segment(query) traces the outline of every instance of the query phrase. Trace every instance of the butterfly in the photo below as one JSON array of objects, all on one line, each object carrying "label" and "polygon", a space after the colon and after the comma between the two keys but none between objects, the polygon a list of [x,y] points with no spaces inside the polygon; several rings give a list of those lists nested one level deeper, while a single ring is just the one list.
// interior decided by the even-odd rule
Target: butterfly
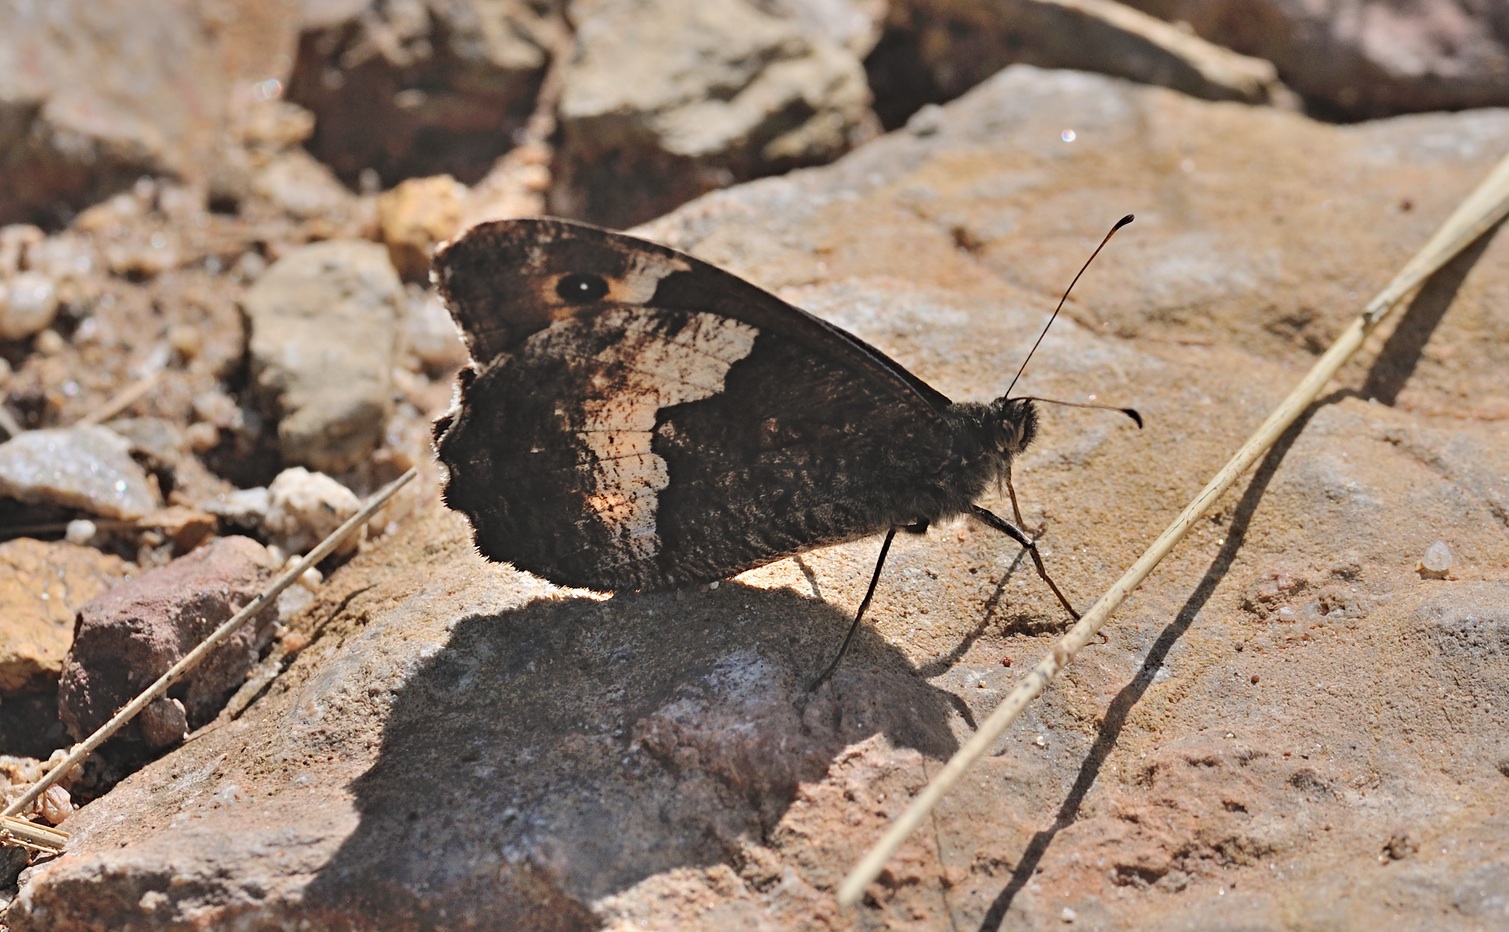
[{"label": "butterfly", "polygon": [[1032,542],[1022,529],[974,503],[990,488],[1009,479],[1012,461],[1033,441],[1038,425],[1034,399],[1004,397],[985,403],[952,401],[863,340],[722,269],[661,245],[587,225],[553,218],[483,222],[436,251],[433,277],[466,342],[474,364],[460,374],[457,404],[433,427],[436,451],[448,470],[444,502],[469,517],[480,552],[561,585],[607,591],[663,589],[710,582],[824,545],[884,534],[881,555],[853,628],[871,599],[894,534],[963,514],[979,519],[1027,548],[1048,580]]}]

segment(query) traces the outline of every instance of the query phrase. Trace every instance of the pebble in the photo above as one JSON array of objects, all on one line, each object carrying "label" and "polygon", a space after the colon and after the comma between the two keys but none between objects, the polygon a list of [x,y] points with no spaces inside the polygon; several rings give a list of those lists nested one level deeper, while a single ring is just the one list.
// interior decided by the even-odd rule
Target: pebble
[{"label": "pebble", "polygon": [[[272,542],[287,553],[303,553],[315,546],[334,529],[361,509],[361,502],[353,492],[329,476],[300,467],[283,470],[268,487],[270,505],[262,525]],[[345,554],[355,551],[362,535],[355,534],[335,552]]]},{"label": "pebble", "polygon": [[26,252],[26,263],[28,268],[46,275],[57,281],[73,278],[87,278],[97,267],[96,252],[88,241],[77,234],[63,233],[46,239],[29,247]]},{"label": "pebble", "polygon": [[108,518],[135,520],[159,506],[157,490],[131,455],[129,441],[102,425],[28,431],[0,445],[0,494],[28,503],[56,505]]},{"label": "pebble", "polygon": [[8,282],[0,283],[0,339],[19,340],[34,335],[51,325],[56,315],[59,304],[56,284],[51,278],[39,272],[28,271],[18,273]]},{"label": "pebble", "polygon": [[65,538],[69,543],[82,546],[87,545],[93,540],[98,531],[96,523],[87,519],[75,519],[67,523]]},{"label": "pebble", "polygon": [[1428,547],[1423,558],[1420,562],[1419,571],[1423,575],[1435,578],[1444,578],[1454,564],[1454,557],[1448,544],[1442,540],[1437,540]]},{"label": "pebble", "polygon": [[46,329],[37,334],[34,347],[39,354],[48,357],[60,355],[67,346],[67,342],[56,330]]},{"label": "pebble", "polygon": [[419,300],[410,300],[404,322],[407,345],[423,366],[433,371],[437,371],[457,368],[467,361],[467,352],[455,323],[438,296],[430,295]]},{"label": "pebble", "polygon": [[46,789],[38,801],[38,807],[43,818],[48,824],[55,826],[60,824],[72,814],[73,808],[69,792],[61,786],[54,784]]},{"label": "pebble", "polygon": [[240,489],[217,496],[214,500],[203,505],[204,510],[221,518],[229,524],[244,529],[261,529],[271,505],[269,490],[265,486],[246,489]]},{"label": "pebble", "polygon": [[29,249],[46,238],[44,232],[38,227],[28,224],[13,224],[0,227],[0,276],[11,276],[25,267],[23,261]]}]

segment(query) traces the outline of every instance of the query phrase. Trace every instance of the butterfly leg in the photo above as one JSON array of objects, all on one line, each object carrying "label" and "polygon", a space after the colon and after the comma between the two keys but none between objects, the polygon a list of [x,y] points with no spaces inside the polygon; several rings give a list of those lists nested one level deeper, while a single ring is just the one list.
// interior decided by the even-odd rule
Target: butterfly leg
[{"label": "butterfly leg", "polygon": [[[1076,622],[1081,617],[1048,574],[1033,540],[1029,539],[1022,530],[991,512],[976,505],[971,505],[970,514],[987,525],[1004,533],[1022,546],[1030,556],[1039,576],[1044,580],[1065,609]],[[1013,489],[1010,496],[1018,522],[1022,521]]]},{"label": "butterfly leg", "polygon": [[[855,617],[839,651],[827,668],[809,687],[809,691],[814,691],[832,676],[848,648],[874,595],[883,566],[894,538],[899,528],[893,526],[886,534],[867,591],[860,604]],[[907,530],[912,531],[914,526],[907,526]],[[920,525],[924,531],[926,524]]]}]

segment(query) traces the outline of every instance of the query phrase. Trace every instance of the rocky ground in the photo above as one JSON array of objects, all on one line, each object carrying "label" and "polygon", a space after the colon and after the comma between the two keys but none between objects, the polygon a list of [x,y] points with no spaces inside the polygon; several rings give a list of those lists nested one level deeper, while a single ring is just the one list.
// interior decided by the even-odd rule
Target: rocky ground
[{"label": "rocky ground", "polygon": [[626,227],[724,266],[857,334],[951,397],[988,400],[1003,391],[1059,293],[1116,217],[1138,215],[1083,280],[1023,380],[1029,394],[1136,406],[1144,431],[1102,412],[1051,407],[1015,481],[1054,577],[1082,607],[1120,574],[1509,146],[1509,71],[1503,25],[1463,4],[1368,4],[1322,19],[1306,4],[1133,4],[1038,2],[472,2],[207,4],[35,4],[0,13],[0,363],[0,793],[9,799],[379,486],[414,465],[422,477],[377,517],[360,546],[329,560],[82,768],[42,814],[74,836],[57,858],[0,848],[1,924],[16,929],[216,928],[1495,928],[1509,918],[1509,260],[1502,234],[1488,236],[1435,277],[1195,531],[900,853],[854,911],[833,902],[837,881],[1057,635],[1064,614],[1006,540],[970,523],[899,538],[856,646],[829,684],[809,694],[863,594],[878,540],[829,547],[701,590],[610,597],[557,588],[476,555],[465,521],[439,504],[428,424],[447,406],[464,351],[426,279],[430,249],[476,219],[550,212]]}]

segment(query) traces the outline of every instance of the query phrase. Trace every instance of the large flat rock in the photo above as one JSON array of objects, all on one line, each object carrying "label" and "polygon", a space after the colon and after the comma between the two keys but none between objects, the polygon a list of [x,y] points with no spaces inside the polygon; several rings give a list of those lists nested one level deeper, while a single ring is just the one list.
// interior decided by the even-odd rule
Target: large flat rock
[{"label": "large flat rock", "polygon": [[[865,589],[878,541],[860,541],[780,562],[707,590],[605,598],[559,589],[476,557],[463,521],[437,509],[339,571],[302,621],[313,641],[254,705],[132,777],[65,823],[76,835],[65,855],[33,870],[9,916],[13,929],[151,928],[173,923],[246,927],[807,928],[1275,927],[1290,924],[1429,927],[1504,924],[1509,893],[1509,631],[1505,497],[1506,239],[1494,237],[1440,274],[1134,596],[1107,630],[900,851],[860,909],[841,914],[831,894],[844,872],[1053,640],[1064,614],[1007,540],[973,524],[899,539],[855,647],[828,686],[809,696],[804,685],[828,661]],[[953,398],[989,399],[1004,389],[1065,283],[1116,216],[1139,215],[1086,277],[1017,391],[1138,406],[1145,431],[1103,412],[1046,407],[1037,443],[1016,466],[1016,488],[1058,583],[1085,606],[1134,558],[1304,372],[1320,350],[1509,146],[1509,112],[1416,117],[1348,128],[1081,75],[1018,68],[834,165],[711,195],[652,225],[649,233],[730,267],[856,333]],[[1437,539],[1454,553],[1444,579],[1416,567]]]}]

